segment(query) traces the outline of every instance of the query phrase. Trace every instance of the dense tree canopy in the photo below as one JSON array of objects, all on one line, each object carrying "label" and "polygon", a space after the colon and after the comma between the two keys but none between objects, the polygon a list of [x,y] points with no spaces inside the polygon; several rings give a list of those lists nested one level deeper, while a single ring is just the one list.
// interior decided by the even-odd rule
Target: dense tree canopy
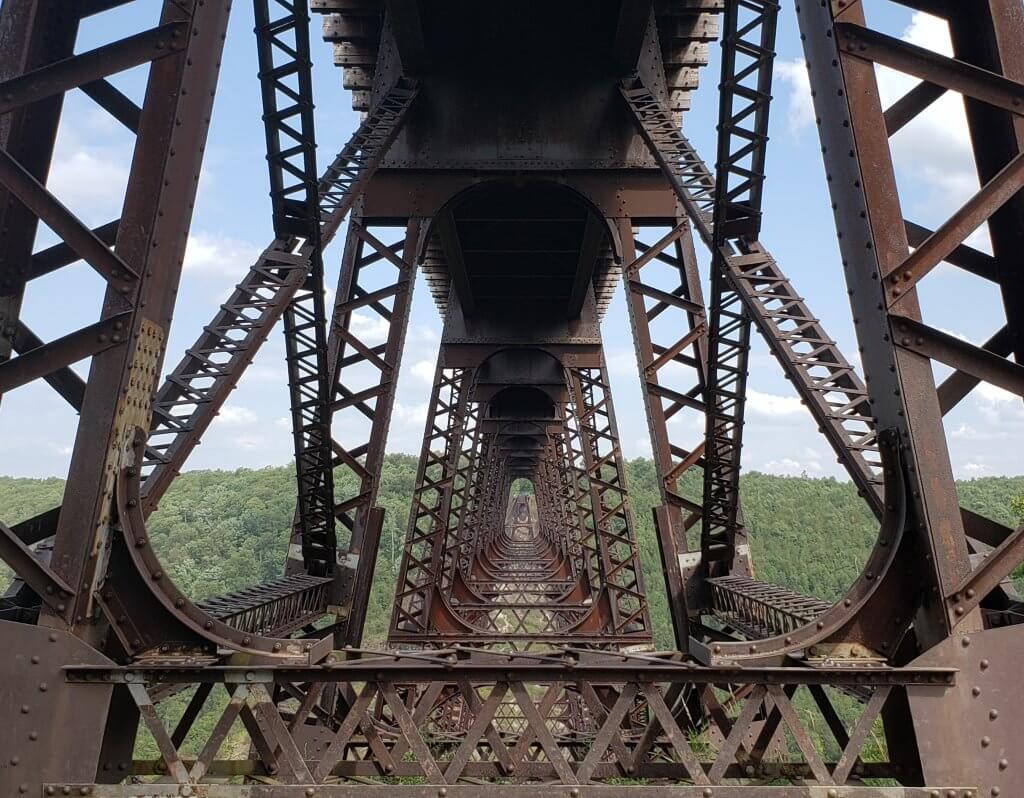
[{"label": "dense tree canopy", "polygon": [[[187,472],[177,479],[148,524],[151,535],[169,573],[183,590],[196,599],[229,591],[281,575],[294,506],[294,476],[289,467]],[[877,524],[851,484],[831,479],[774,476],[751,471],[742,478],[741,493],[757,577],[821,598],[834,599],[856,578],[877,532]],[[395,454],[386,457],[378,500],[386,513],[364,640],[370,646],[384,642],[416,469],[415,457]],[[627,476],[658,645],[668,648],[672,639],[651,510],[658,500],[653,462],[639,458],[627,462]],[[1024,514],[1024,477],[988,477],[958,483],[961,501],[969,508],[1008,525],[1019,522],[1015,516]],[[62,480],[0,478],[0,519],[10,525],[58,503],[62,488]],[[681,487],[684,494],[696,498],[700,491],[699,475],[691,472]],[[340,495],[354,490],[354,485],[338,485]]]}]

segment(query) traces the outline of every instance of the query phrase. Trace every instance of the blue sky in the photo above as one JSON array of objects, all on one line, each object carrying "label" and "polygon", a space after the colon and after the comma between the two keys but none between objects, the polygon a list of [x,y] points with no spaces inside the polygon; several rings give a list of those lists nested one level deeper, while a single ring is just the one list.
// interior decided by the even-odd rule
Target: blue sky
[{"label": "blue sky", "polygon": [[[233,13],[166,366],[171,368],[272,236],[250,3],[238,2]],[[786,3],[781,13],[762,239],[849,358],[857,356],[793,9]],[[187,465],[191,468],[258,467],[288,463],[291,447],[281,334],[273,335]],[[960,99],[949,95],[893,138],[893,145],[905,214],[918,223],[935,226],[977,190]],[[49,188],[86,222],[95,225],[117,218],[125,185],[132,137],[82,94],[69,93]],[[787,474],[846,477],[762,342],[757,338],[752,358],[744,456],[745,468]],[[77,421],[74,411],[44,384],[33,384],[7,394],[0,406],[0,473],[21,476],[64,476]],[[947,418],[947,432],[958,477],[1020,473],[1017,453],[1024,438],[1024,405],[1004,392],[983,385]],[[415,288],[411,330],[400,376],[388,450],[418,452],[441,323],[421,278]],[[992,288],[943,265],[921,287],[925,321],[974,342],[982,342],[1004,322],[998,296]],[[82,263],[32,283],[23,312],[27,324],[46,340],[97,320],[102,292],[101,280]],[[650,454],[636,365],[620,288],[603,325],[623,451],[628,457]],[[358,124],[327,45],[319,40],[319,18],[313,19],[319,161],[326,164]],[[867,4],[872,21],[892,34],[934,49],[948,51],[948,39],[941,21],[876,0]],[[718,48],[716,44],[684,126],[706,161],[713,162],[717,99]],[[146,0],[86,21],[78,48],[84,51],[156,22],[159,4]],[[893,101],[914,82],[882,69],[878,77],[885,100]],[[139,68],[112,79],[128,95],[140,99],[146,74]],[[328,286],[336,282],[341,238],[327,252]],[[983,230],[969,240],[975,247],[989,248]],[[53,235],[43,230],[38,245],[53,243]],[[952,301],[966,308],[953,322]]]}]

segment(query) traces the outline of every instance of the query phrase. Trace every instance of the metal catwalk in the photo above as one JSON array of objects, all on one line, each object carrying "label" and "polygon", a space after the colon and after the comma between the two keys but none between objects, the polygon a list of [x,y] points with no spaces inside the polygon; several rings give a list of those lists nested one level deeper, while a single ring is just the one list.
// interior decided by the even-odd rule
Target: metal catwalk
[{"label": "metal catwalk", "polygon": [[[275,236],[177,364],[164,359],[232,3],[222,0],[134,0],[161,12],[156,25],[88,51],[76,46],[80,23],[99,24],[126,0],[4,0],[0,14],[0,396],[43,379],[80,415],[61,505],[0,531],[0,556],[17,575],[0,602],[0,793],[5,795],[180,796],[648,796],[662,798],[975,798],[1024,795],[1018,751],[1023,731],[1021,602],[1007,576],[1024,559],[1024,534],[960,507],[942,418],[982,382],[1024,397],[1024,10],[1020,0],[801,0],[783,10],[772,0],[569,0],[549,4],[347,0],[253,0]],[[297,495],[285,573],[265,584],[195,603],[169,580],[147,534],[147,520],[274,328],[284,330]],[[879,533],[861,574],[834,606],[756,579],[739,491],[751,338],[760,334],[873,514]],[[842,262],[820,262],[822,276],[846,284],[859,351],[848,359],[761,240],[763,203],[778,15],[797,16]],[[360,647],[384,516],[376,497],[417,271],[422,271],[444,325],[385,651]],[[618,285],[624,287],[660,494],[654,516],[676,648],[657,652],[601,333],[605,312]],[[942,96],[962,97],[980,189],[935,230],[907,219],[889,140]],[[90,230],[55,194],[51,166],[67,93],[82,93],[135,137],[122,156],[129,176],[119,218]],[[106,288],[96,323],[45,342],[20,317],[34,280],[83,261]],[[317,170],[309,11],[316,12],[362,124],[321,174]],[[918,287],[942,263],[990,286],[992,335],[981,347],[943,331],[962,308],[921,311]],[[924,49],[874,25],[892,5],[935,14],[949,32],[952,55]],[[718,82],[718,147],[705,161],[681,131],[699,80]],[[340,280],[327,307],[323,251],[344,227]],[[914,79],[907,94],[883,109],[877,66]],[[149,69],[142,102],[129,98],[108,78],[132,66]],[[198,748],[185,750],[185,739],[202,712],[218,718]],[[158,759],[134,757],[140,727],[157,743]],[[241,759],[221,751],[234,728],[249,740]],[[357,311],[387,330],[380,343],[352,322]],[[712,47],[721,47],[721,75],[701,75]],[[978,227],[989,233],[991,253],[965,242]],[[698,473],[702,497],[683,495],[686,472]],[[184,712],[170,714],[166,698],[188,690]],[[42,225],[59,243],[35,250]],[[697,247],[711,254],[702,283]]]}]

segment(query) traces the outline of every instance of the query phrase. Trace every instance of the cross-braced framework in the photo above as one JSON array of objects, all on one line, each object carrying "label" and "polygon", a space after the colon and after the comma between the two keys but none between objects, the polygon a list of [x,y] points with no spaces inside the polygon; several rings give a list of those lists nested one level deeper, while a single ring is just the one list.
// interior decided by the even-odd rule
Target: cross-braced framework
[{"label": "cross-braced framework", "polygon": [[[256,53],[270,181],[269,243],[166,378],[161,376],[231,8],[228,0],[4,0],[0,16],[0,396],[45,381],[79,416],[60,505],[0,529],[0,557],[15,573],[0,602],[3,690],[0,694],[0,791],[5,795],[329,797],[624,794],[710,798],[1013,797],[1024,783],[1014,756],[1024,725],[1018,682],[1022,604],[1008,576],[1024,557],[1024,526],[1013,529],[961,506],[943,422],[981,384],[1024,397],[1024,8],[1019,0],[825,0],[786,7],[769,0],[569,1],[540,11],[510,0],[482,5],[368,0],[254,0]],[[280,531],[285,573],[261,584],[195,602],[166,575],[146,523],[277,324],[284,334],[296,474],[295,523]],[[879,533],[859,576],[834,605],[757,579],[740,497],[747,374],[753,331],[762,337],[876,519]],[[847,359],[762,240],[764,219],[786,214],[765,204],[776,27],[790,13],[799,24],[841,257],[815,268],[845,281],[859,354]],[[384,518],[377,497],[417,272],[423,275],[444,324],[385,648],[361,649]],[[91,229],[61,198],[52,171],[66,95],[80,92],[134,137],[120,218]],[[601,323],[622,281],[658,479],[654,538],[644,541],[634,513],[611,395]],[[892,143],[941,105],[950,125],[962,117],[978,182],[972,197],[945,218],[915,219]],[[317,169],[310,10],[317,11],[361,123],[324,170]],[[103,294],[97,321],[45,338],[25,299],[85,263]],[[976,343],[949,332],[962,308],[922,292],[948,267],[990,288],[990,335]],[[721,29],[717,146],[712,170],[679,128]],[[644,547],[659,551],[675,648],[655,651],[656,580],[643,570]],[[885,28],[909,9],[930,14],[950,46],[930,51]],[[348,220],[333,311],[328,314],[325,250]],[[93,48],[79,46],[81,27],[131,33]],[[899,73],[907,92],[884,108],[883,76]],[[133,753],[141,729],[157,746],[154,760]],[[128,69],[141,78],[136,98],[112,77]]]}]

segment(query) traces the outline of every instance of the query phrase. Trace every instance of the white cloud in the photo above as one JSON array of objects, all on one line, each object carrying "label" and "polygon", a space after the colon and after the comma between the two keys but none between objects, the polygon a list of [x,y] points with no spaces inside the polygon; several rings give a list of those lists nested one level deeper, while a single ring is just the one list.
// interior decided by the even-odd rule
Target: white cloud
[{"label": "white cloud", "polygon": [[349,328],[351,332],[359,338],[364,344],[373,345],[384,342],[391,326],[387,320],[379,316],[371,316],[354,311],[351,316]]},{"label": "white cloud", "polygon": [[51,169],[47,187],[60,201],[89,222],[102,218],[107,221],[115,216],[122,205],[124,192],[128,179],[127,159],[116,159],[105,155],[99,150],[82,147],[56,158]]},{"label": "white cloud", "polygon": [[418,341],[423,342],[436,341],[439,337],[439,333],[433,326],[426,324],[415,325],[412,331],[414,336]]},{"label": "white cloud", "polygon": [[776,417],[783,416],[793,416],[805,411],[799,398],[765,393],[751,389],[747,389],[747,409],[754,414]]},{"label": "white cloud", "polygon": [[611,376],[620,376],[636,378],[638,375],[638,367],[635,353],[632,348],[619,348],[608,351],[606,355],[606,360],[608,371]]},{"label": "white cloud", "polygon": [[410,373],[418,379],[432,385],[435,376],[436,364],[434,360],[424,359],[413,364],[410,369]]},{"label": "white cloud", "polygon": [[779,458],[781,459],[771,460],[764,464],[763,470],[770,473],[774,473],[786,475],[798,475],[805,471],[803,465],[799,462],[791,458]]},{"label": "white cloud", "polygon": [[287,430],[291,430],[292,426],[292,422],[290,417],[286,416],[281,416],[275,420],[274,425],[280,428]]},{"label": "white cloud", "polygon": [[815,120],[815,113],[812,100],[809,76],[804,59],[800,58],[792,60],[777,60],[774,67],[775,79],[788,87],[787,108],[787,119],[789,128],[792,133],[797,133],[813,124]]},{"label": "white cloud", "polygon": [[246,435],[242,435],[235,438],[233,442],[235,446],[242,449],[251,451],[260,449],[265,446],[265,442],[263,438],[259,436]]},{"label": "white cloud", "polygon": [[241,406],[225,406],[219,411],[218,418],[221,424],[238,426],[255,423],[258,419],[257,414],[247,407]]},{"label": "white cloud", "polygon": [[393,412],[392,416],[393,422],[405,427],[418,427],[422,428],[426,422],[428,411],[427,403],[417,403],[409,405],[395,401],[393,408]]},{"label": "white cloud", "polygon": [[[978,183],[970,146],[970,140],[961,94],[948,91],[892,137],[892,151],[899,178],[912,180],[927,191],[924,199],[910,209],[913,215],[928,213],[933,224],[943,220],[978,190]],[[947,22],[922,12],[915,12],[901,39],[945,56],[953,55]],[[915,77],[879,66],[876,73],[883,106],[887,108],[919,83]]]},{"label": "white cloud", "polygon": [[183,267],[185,271],[208,277],[220,278],[229,276],[236,280],[241,278],[257,258],[261,250],[250,243],[228,236],[198,232],[189,235],[184,258]]},{"label": "white cloud", "polygon": [[978,476],[986,473],[990,471],[990,468],[986,465],[972,462],[968,462],[963,466],[962,471],[973,476]]},{"label": "white cloud", "polygon": [[1011,402],[1020,402],[1022,398],[1014,394],[990,383],[982,382],[977,386],[976,391],[979,398],[986,403],[994,405],[996,404]]}]

